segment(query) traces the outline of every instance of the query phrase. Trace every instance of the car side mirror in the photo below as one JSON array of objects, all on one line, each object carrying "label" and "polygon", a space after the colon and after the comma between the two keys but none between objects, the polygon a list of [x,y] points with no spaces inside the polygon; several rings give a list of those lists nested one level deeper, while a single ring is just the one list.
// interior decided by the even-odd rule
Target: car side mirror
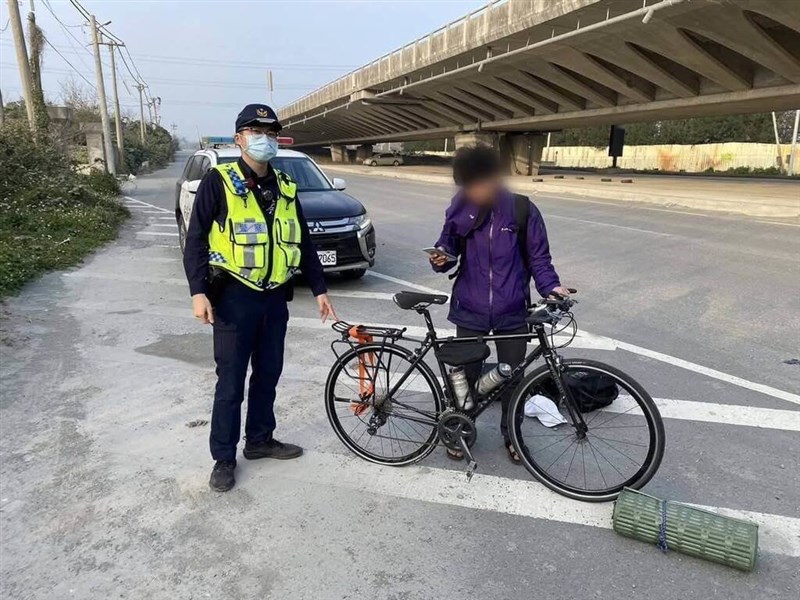
[{"label": "car side mirror", "polygon": [[187,191],[192,194],[196,194],[197,191],[200,183],[200,180],[193,180],[188,182],[187,187]]},{"label": "car side mirror", "polygon": [[336,190],[342,191],[346,189],[346,183],[345,179],[341,178],[333,178],[332,182],[333,186]]}]

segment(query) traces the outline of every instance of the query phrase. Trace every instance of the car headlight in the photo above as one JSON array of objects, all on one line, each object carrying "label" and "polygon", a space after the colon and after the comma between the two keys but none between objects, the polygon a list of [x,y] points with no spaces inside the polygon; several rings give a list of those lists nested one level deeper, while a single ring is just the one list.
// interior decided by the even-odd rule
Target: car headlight
[{"label": "car headlight", "polygon": [[366,212],[362,214],[352,217],[350,217],[348,223],[356,226],[361,231],[368,229],[371,224],[371,220]]}]

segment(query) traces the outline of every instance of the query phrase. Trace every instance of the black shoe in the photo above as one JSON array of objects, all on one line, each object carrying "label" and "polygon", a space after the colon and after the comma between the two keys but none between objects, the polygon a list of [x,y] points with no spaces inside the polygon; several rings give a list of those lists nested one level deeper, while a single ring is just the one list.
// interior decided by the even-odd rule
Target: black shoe
[{"label": "black shoe", "polygon": [[303,450],[300,446],[282,443],[274,439],[268,441],[259,443],[246,443],[243,453],[245,458],[251,460],[265,458],[272,458],[284,460],[297,458],[303,454]]},{"label": "black shoe", "polygon": [[220,492],[226,492],[233,488],[235,484],[235,479],[234,472],[236,465],[236,461],[216,461],[211,474],[209,485],[213,490]]}]

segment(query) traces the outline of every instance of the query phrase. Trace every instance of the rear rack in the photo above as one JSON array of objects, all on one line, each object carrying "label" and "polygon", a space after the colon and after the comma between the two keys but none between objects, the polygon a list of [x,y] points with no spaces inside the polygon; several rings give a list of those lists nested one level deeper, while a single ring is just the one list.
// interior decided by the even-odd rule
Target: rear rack
[{"label": "rear rack", "polygon": [[406,328],[398,329],[399,328],[382,327],[367,325],[355,325],[342,321],[337,321],[331,325],[334,330],[342,335],[342,339],[345,340],[350,337],[350,333],[355,326],[357,334],[364,336],[387,338],[394,340],[401,338],[406,331]]}]

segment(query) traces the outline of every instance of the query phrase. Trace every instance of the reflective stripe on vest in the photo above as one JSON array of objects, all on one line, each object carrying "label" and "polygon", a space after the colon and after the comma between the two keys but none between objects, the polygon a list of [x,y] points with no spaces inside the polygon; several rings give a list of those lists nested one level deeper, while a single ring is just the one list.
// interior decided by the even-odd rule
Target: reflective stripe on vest
[{"label": "reflective stripe on vest", "polygon": [[244,177],[237,163],[227,163],[216,167],[223,179],[227,209],[227,218],[222,227],[215,223],[209,234],[209,264],[225,270],[250,287],[258,290],[274,288],[288,281],[300,265],[301,252],[300,248],[301,232],[296,203],[296,183],[283,173],[275,171],[278,184],[279,195],[276,201],[273,223],[271,229],[252,191],[246,188]]}]

